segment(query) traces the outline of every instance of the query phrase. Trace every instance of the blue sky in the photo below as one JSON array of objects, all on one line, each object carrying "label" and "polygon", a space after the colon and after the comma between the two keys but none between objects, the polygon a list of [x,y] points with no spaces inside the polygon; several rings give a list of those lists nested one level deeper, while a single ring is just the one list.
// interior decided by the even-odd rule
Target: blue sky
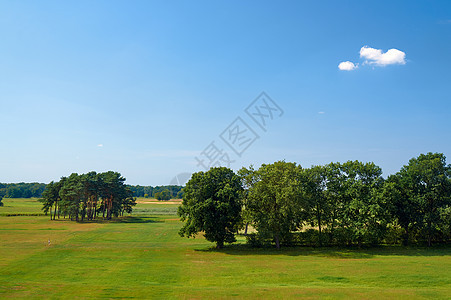
[{"label": "blue sky", "polygon": [[[212,142],[233,161],[232,169],[282,160],[293,161],[305,166],[351,160],[372,161],[383,168],[384,176],[397,172],[411,158],[427,152],[441,152],[451,158],[450,120],[451,80],[451,1],[284,1],[100,1],[0,1],[0,121],[1,135],[0,158],[0,182],[48,182],[75,172],[115,170],[123,174],[130,184],[153,185],[169,184],[176,174],[203,170],[196,160]],[[219,136],[238,116],[259,136],[239,157]],[[244,111],[264,91],[284,112],[268,120],[265,132]],[[339,70],[338,65],[346,60],[358,67],[351,70]],[[363,46],[380,56],[372,59],[360,53]],[[405,56],[388,57],[394,48]]]}]

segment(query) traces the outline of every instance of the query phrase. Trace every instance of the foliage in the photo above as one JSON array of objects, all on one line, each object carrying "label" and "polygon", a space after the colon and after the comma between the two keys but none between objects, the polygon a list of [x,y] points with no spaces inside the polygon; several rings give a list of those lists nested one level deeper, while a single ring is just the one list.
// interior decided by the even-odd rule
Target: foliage
[{"label": "foliage", "polygon": [[50,212],[50,217],[52,220],[52,207],[53,209],[53,219],[61,215],[66,216],[77,221],[86,219],[93,220],[101,213],[104,219],[110,219],[114,216],[123,215],[124,212],[131,213],[132,207],[136,205],[136,200],[132,197],[132,193],[128,186],[124,184],[125,180],[120,173],[109,171],[104,173],[88,172],[90,173],[80,175],[75,172],[68,177],[62,177],[58,183],[53,182],[49,183],[44,192],[41,201],[43,206],[42,210],[46,213]]},{"label": "foliage", "polygon": [[388,216],[386,213],[384,198],[377,196],[383,183],[382,172],[381,168],[372,163],[364,163],[356,161],[350,161],[341,165],[341,170],[345,177],[345,193],[344,198],[346,201],[340,225],[347,228],[351,234],[350,238],[351,242],[356,242],[360,245],[364,242],[375,244],[379,243],[382,239],[388,222]]},{"label": "foliage", "polygon": [[11,198],[29,198],[34,197],[38,198],[41,197],[44,190],[47,184],[41,183],[21,183],[0,183],[0,197]]},{"label": "foliage", "polygon": [[234,235],[238,230],[241,220],[241,195],[242,189],[240,179],[232,170],[224,167],[217,167],[205,172],[194,173],[184,189],[184,196],[182,204],[179,208],[178,214],[181,218],[185,222],[179,233],[181,236],[194,237],[198,232],[203,232],[206,239],[217,244],[217,248],[222,248],[225,243],[231,243],[236,240]]},{"label": "foliage", "polygon": [[447,208],[451,205],[451,165],[446,165],[446,157],[440,153],[427,153],[411,159],[408,164],[404,166],[392,181],[396,184],[396,192],[402,195],[399,197],[393,196],[391,200],[397,207],[394,213],[403,228],[408,232],[409,227],[417,230],[426,238],[429,246],[439,233],[442,224],[446,227],[446,223],[450,221],[442,218],[449,216],[446,212]]},{"label": "foliage", "polygon": [[155,194],[155,198],[158,200],[170,200],[171,198],[171,194],[169,190],[167,189],[160,191]]},{"label": "foliage", "polygon": [[290,241],[290,233],[298,228],[302,223],[305,204],[299,193],[300,182],[299,181],[299,173],[302,168],[294,163],[289,163],[280,161],[273,164],[263,165],[256,171],[246,170],[242,170],[241,173],[248,173],[248,182],[252,185],[247,196],[247,209],[249,212],[252,223],[261,239],[271,238],[275,243],[279,250],[281,242]]},{"label": "foliage", "polygon": [[146,197],[144,198],[152,197],[157,198],[157,193],[160,193],[165,190],[168,190],[170,194],[170,198],[169,199],[173,198],[180,199],[183,195],[182,193],[181,195],[182,187],[182,186],[171,185],[165,186],[154,186],[156,187],[148,186],[142,186],[138,185],[134,186],[132,185],[128,185],[128,186],[133,193],[134,198],[135,197]]},{"label": "foliage", "polygon": [[433,241],[444,242],[451,240],[451,167],[447,164],[443,154],[429,153],[412,159],[395,175],[389,176],[387,180],[382,179],[382,169],[371,162],[350,161],[343,163],[333,163],[323,166],[314,166],[308,169],[303,169],[295,164],[282,161],[267,165],[262,165],[258,170],[243,168],[239,171],[243,188],[243,204],[242,217],[246,226],[245,235],[249,223],[257,231],[248,238],[248,243],[252,245],[261,245],[272,240],[278,249],[281,243],[289,245],[294,243],[324,245],[355,245],[389,243],[400,241],[405,244],[412,240],[419,241],[427,240],[429,246]]}]

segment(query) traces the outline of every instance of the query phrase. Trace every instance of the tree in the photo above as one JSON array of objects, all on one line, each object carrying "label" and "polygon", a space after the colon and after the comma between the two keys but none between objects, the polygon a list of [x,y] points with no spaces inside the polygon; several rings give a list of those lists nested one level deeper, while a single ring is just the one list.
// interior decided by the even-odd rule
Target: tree
[{"label": "tree", "polygon": [[155,198],[158,200],[170,200],[171,198],[171,194],[169,190],[167,189],[160,191],[155,194]]},{"label": "tree", "polygon": [[68,214],[71,220],[75,218],[76,221],[79,221],[80,209],[80,204],[82,200],[83,186],[82,181],[81,183],[80,177],[77,173],[73,173],[68,177],[67,177],[62,185],[60,190],[59,195],[61,199],[61,205],[63,209],[63,212],[65,215]]},{"label": "tree", "polygon": [[209,241],[216,242],[216,248],[222,248],[225,243],[231,243],[236,241],[235,236],[241,221],[241,207],[242,203],[240,198],[242,189],[239,177],[230,169],[223,167],[217,167],[205,172],[194,173],[184,189],[184,197],[181,205],[178,210],[178,214],[185,223],[179,232],[180,236],[194,237],[198,232],[203,232],[205,237]]},{"label": "tree", "polygon": [[184,193],[183,189],[179,191],[178,191],[175,198],[178,199],[183,199]]},{"label": "tree", "polygon": [[3,192],[3,196],[7,198],[22,198],[41,197],[46,185],[42,183],[26,183],[22,182],[19,183],[0,184],[0,188]]},{"label": "tree", "polygon": [[341,221],[344,217],[345,208],[347,207],[348,203],[346,195],[346,189],[345,185],[346,177],[340,168],[342,168],[340,163],[330,163],[324,166],[326,186],[325,192],[324,190],[326,201],[329,205],[328,209],[330,214],[327,226],[328,226],[329,240],[331,243],[336,242],[343,242],[343,240],[338,241],[336,234],[336,230],[339,226],[343,232],[344,228],[345,229]]},{"label": "tree", "polygon": [[410,243],[411,235],[417,232],[421,226],[422,218],[420,211],[419,203],[416,201],[415,197],[412,197],[408,187],[407,181],[399,173],[394,175],[389,176],[385,182],[381,191],[380,196],[387,201],[389,211],[392,219],[391,222],[400,226],[403,231],[402,236],[401,235],[403,245],[407,245]]},{"label": "tree", "polygon": [[[50,218],[51,220],[55,220],[57,212],[58,204],[60,197],[59,193],[61,186],[60,182],[56,183],[52,181],[46,187],[46,188],[42,194],[42,199],[38,199],[43,205],[42,209],[46,215],[50,210]],[[52,216],[52,207],[54,207],[54,213]]]},{"label": "tree", "polygon": [[414,203],[418,210],[416,213],[422,217],[421,224],[421,229],[424,231],[427,238],[428,245],[431,246],[433,237],[439,227],[441,220],[442,209],[451,205],[451,165],[446,165],[446,157],[441,153],[429,153],[425,154],[421,154],[416,158],[412,158],[407,165],[403,167],[397,175],[400,177],[401,186],[406,192],[404,196],[408,199],[406,203]]},{"label": "tree", "polygon": [[308,171],[310,184],[306,187],[310,195],[310,203],[314,203],[312,211],[314,216],[316,215],[316,225],[321,217],[321,225],[327,226],[330,242],[335,241],[341,244],[346,243],[350,244],[356,242],[360,245],[364,242],[377,243],[383,238],[388,221],[388,213],[386,209],[386,201],[378,195],[383,182],[381,169],[373,163],[364,163],[357,161],[349,161],[345,163],[331,163],[323,167],[315,167]]},{"label": "tree", "polygon": [[247,235],[249,225],[252,224],[252,213],[249,207],[249,192],[255,183],[257,177],[254,169],[252,165],[248,168],[242,167],[238,172],[239,177],[240,175],[241,183],[243,188],[242,195],[242,200],[243,204],[242,211],[242,217],[244,228],[244,235],[248,236]]},{"label": "tree", "polygon": [[100,194],[102,198],[103,218],[108,220],[112,218],[113,214],[119,215],[120,208],[114,203],[121,199],[119,196],[122,188],[124,188],[125,177],[124,179],[120,173],[111,171],[99,174],[102,181],[100,190]]},{"label": "tree", "polygon": [[344,181],[345,187],[345,193],[346,205],[343,212],[342,218],[343,226],[346,226],[350,235],[351,242],[356,241],[359,246],[365,241],[372,243],[377,243],[383,238],[387,225],[388,214],[385,205],[382,201],[384,199],[377,197],[383,183],[382,172],[381,168],[372,163],[364,163],[357,161],[349,161],[341,165],[341,170],[347,180]]},{"label": "tree", "polygon": [[319,245],[322,246],[323,244],[322,230],[324,226],[330,225],[332,217],[331,216],[331,206],[326,196],[327,182],[327,178],[326,167],[322,166],[314,166],[308,169],[304,169],[302,173],[302,192],[308,204],[311,215],[312,224],[318,226],[318,237]]},{"label": "tree", "polygon": [[300,196],[300,188],[299,173],[302,168],[294,163],[290,163],[283,161],[279,161],[268,165],[263,164],[257,171],[253,172],[254,178],[248,181],[253,183],[249,190],[247,205],[252,219],[259,236],[263,239],[270,237],[275,243],[277,249],[280,249],[281,242],[290,240],[291,236],[291,232],[297,230],[305,219],[305,212],[306,206],[303,200]]},{"label": "tree", "polygon": [[[43,209],[46,213],[54,207],[53,219],[55,219],[58,210],[58,218],[60,212],[68,216],[73,220],[79,221],[80,217],[82,222],[86,217],[90,220],[94,219],[101,211],[104,218],[109,219],[113,216],[117,217],[124,214],[124,212],[131,213],[132,207],[136,205],[136,200],[130,187],[124,184],[125,178],[122,177],[120,173],[109,171],[104,173],[88,172],[90,173],[79,175],[75,172],[68,177],[62,177],[60,181],[56,183],[52,182],[47,186],[40,201],[43,203]],[[101,198],[101,205],[97,204]]]},{"label": "tree", "polygon": [[5,189],[3,184],[0,183],[0,207],[2,207],[3,206],[2,199],[5,195],[6,193],[6,189]]}]

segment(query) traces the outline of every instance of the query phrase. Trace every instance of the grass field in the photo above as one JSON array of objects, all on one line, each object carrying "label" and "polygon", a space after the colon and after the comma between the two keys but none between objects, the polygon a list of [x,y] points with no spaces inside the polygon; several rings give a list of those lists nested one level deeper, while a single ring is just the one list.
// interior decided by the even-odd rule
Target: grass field
[{"label": "grass field", "polygon": [[219,251],[212,249],[212,244],[202,238],[188,239],[179,237],[177,232],[181,225],[176,215],[177,203],[160,204],[153,201],[140,201],[133,216],[111,222],[87,223],[78,223],[65,220],[50,221],[48,216],[5,216],[16,213],[39,213],[40,204],[34,199],[3,199],[5,206],[0,208],[0,298],[110,298],[154,298],[163,299],[238,298],[298,298],[315,299],[319,298],[358,299],[451,299],[451,248],[443,246],[430,249],[419,247],[383,247],[363,250],[343,249],[286,248],[279,251],[272,249],[250,249],[242,245],[232,246]]}]

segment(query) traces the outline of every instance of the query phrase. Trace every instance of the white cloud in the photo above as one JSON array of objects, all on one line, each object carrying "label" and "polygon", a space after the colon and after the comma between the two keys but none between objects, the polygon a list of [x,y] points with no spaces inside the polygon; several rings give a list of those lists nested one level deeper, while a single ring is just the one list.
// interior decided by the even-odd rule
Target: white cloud
[{"label": "white cloud", "polygon": [[103,144],[98,144],[97,147],[103,147]]},{"label": "white cloud", "polygon": [[349,71],[356,70],[354,69],[358,68],[358,64],[353,64],[355,63],[348,61],[344,61],[346,62],[341,62],[338,66],[338,67],[340,70]]},{"label": "white cloud", "polygon": [[319,111],[318,114],[325,114],[325,112],[323,111]]},{"label": "white cloud", "polygon": [[389,49],[387,52],[383,53],[381,49],[377,49],[365,46],[360,49],[360,57],[366,59],[365,63],[372,64],[380,66],[384,66],[394,64],[406,64],[405,56],[405,52],[395,49]]}]

